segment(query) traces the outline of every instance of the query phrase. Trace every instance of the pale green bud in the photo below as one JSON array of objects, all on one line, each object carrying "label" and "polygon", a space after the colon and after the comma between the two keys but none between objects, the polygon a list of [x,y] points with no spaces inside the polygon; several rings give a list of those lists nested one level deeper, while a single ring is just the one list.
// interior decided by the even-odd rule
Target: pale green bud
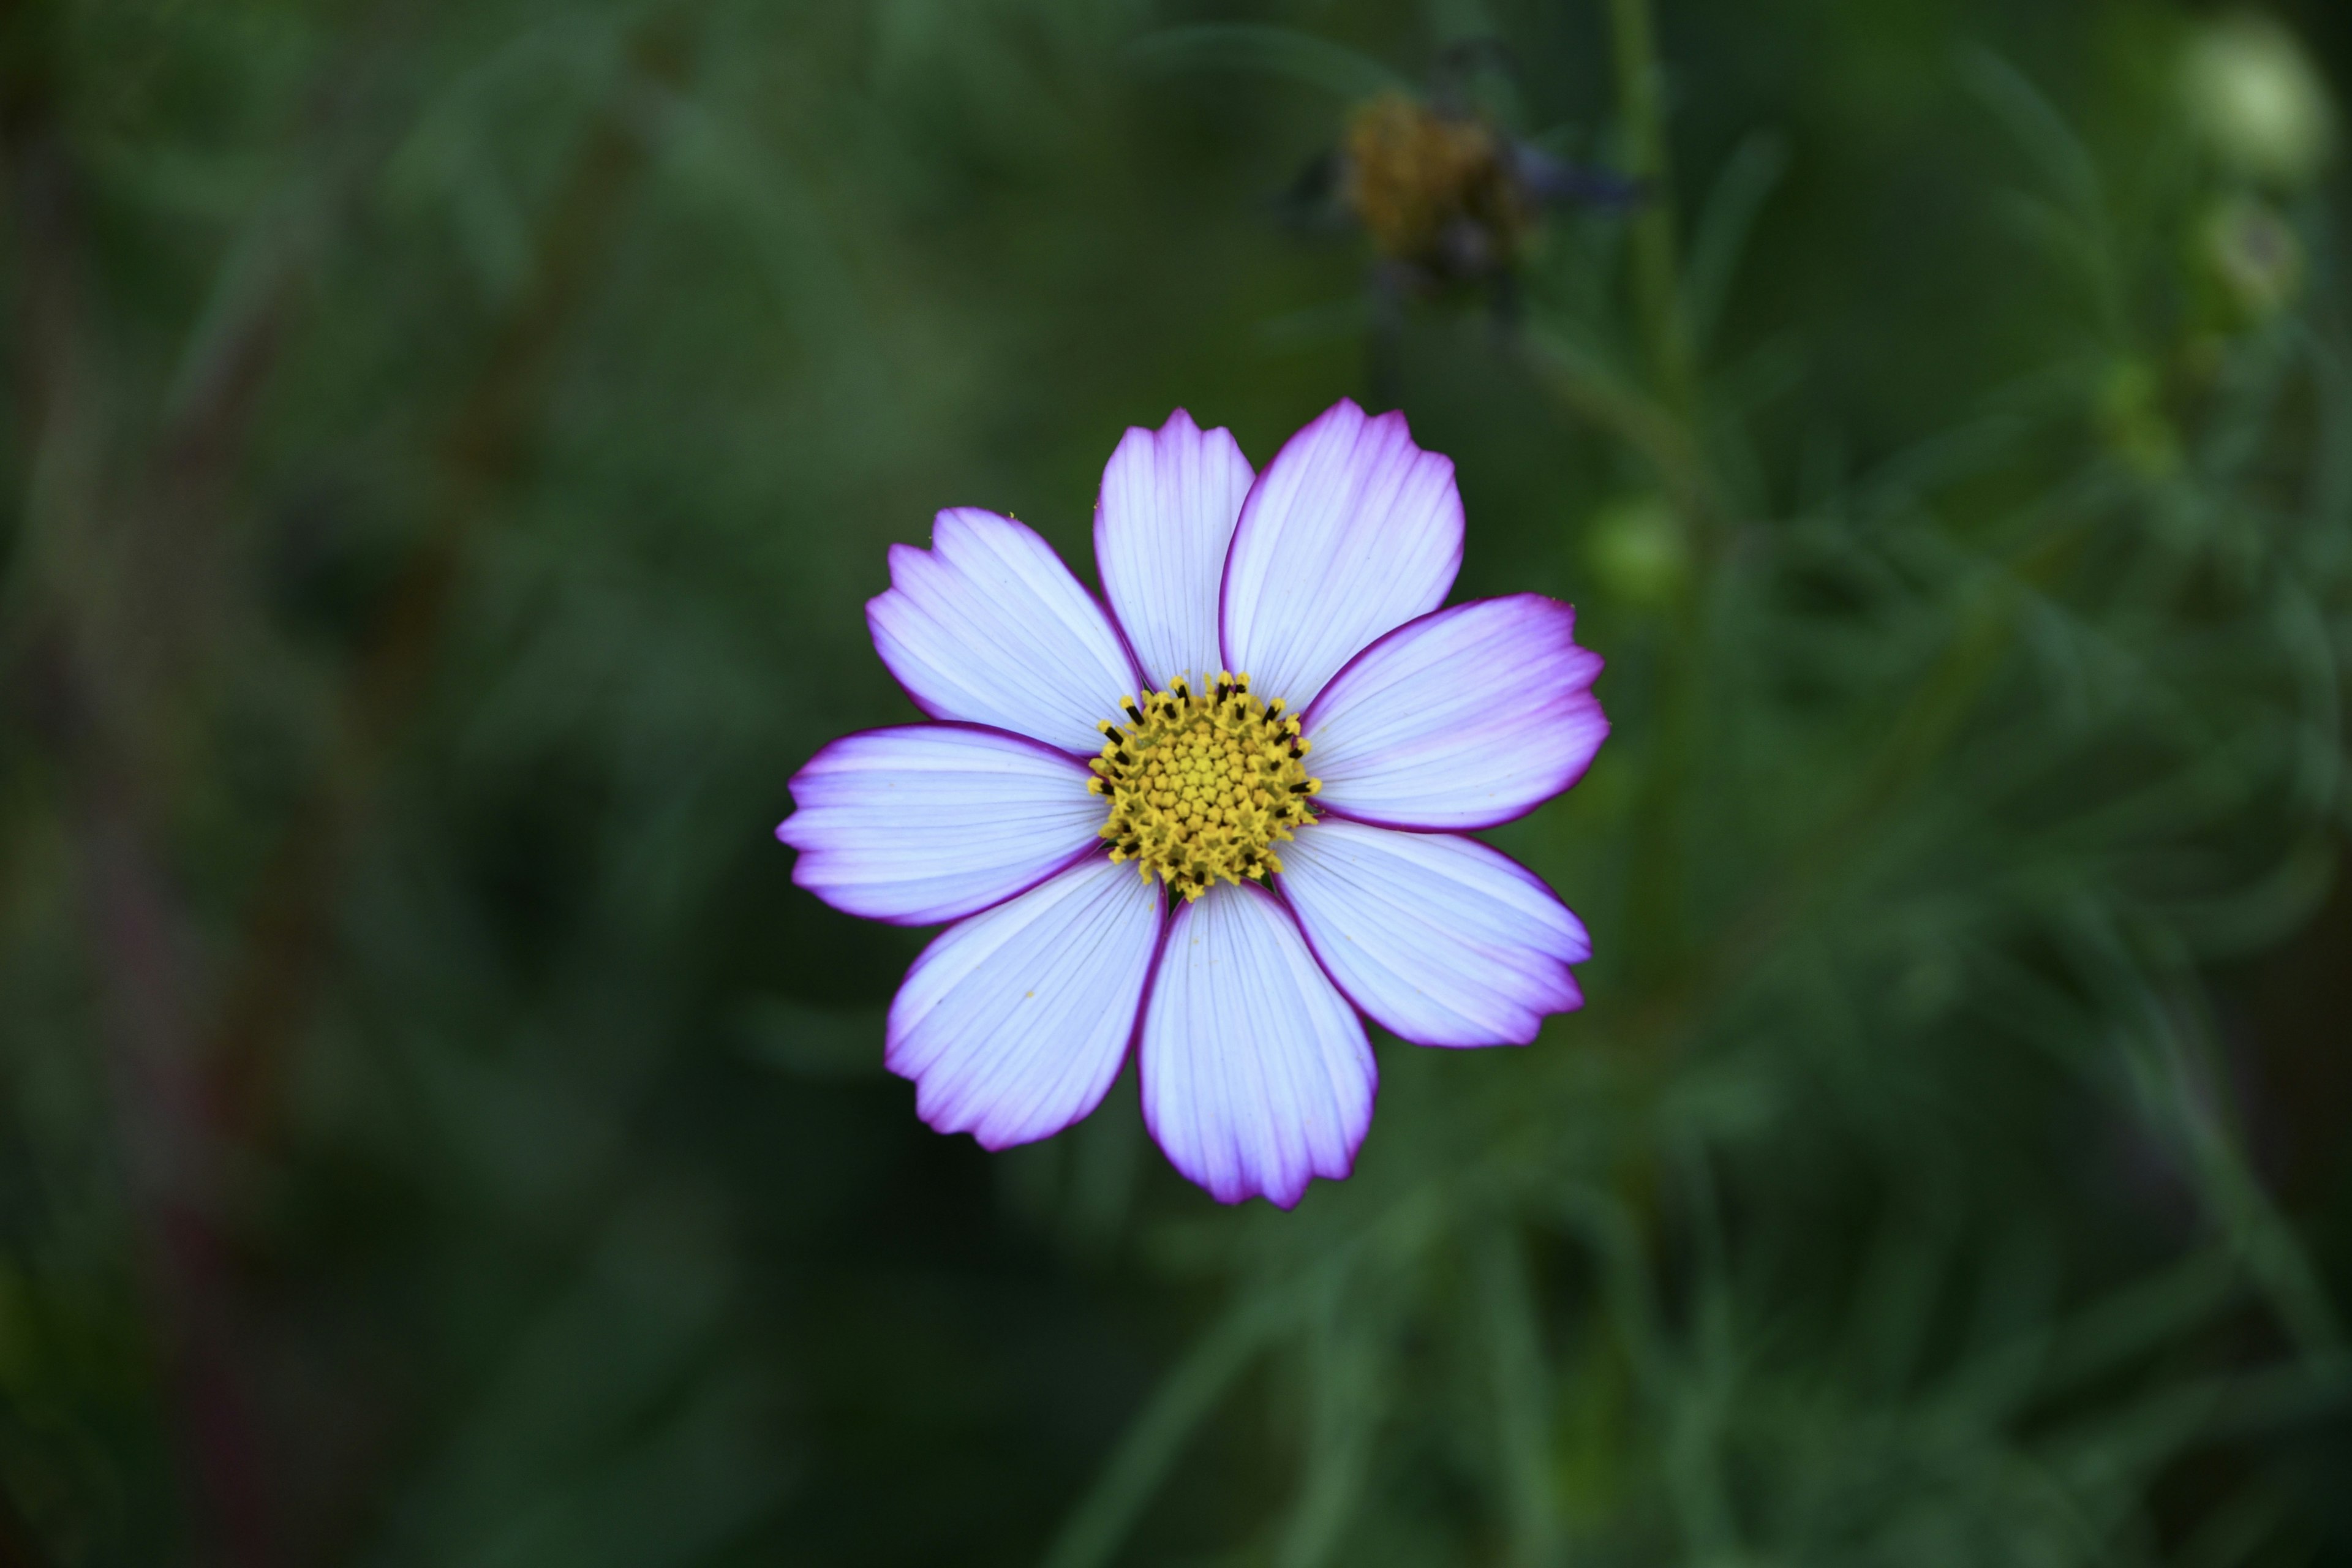
[{"label": "pale green bud", "polygon": [[2104,441],[2114,453],[2145,479],[2166,479],[2178,472],[2183,460],[2179,438],[2165,409],[2161,380],[2153,367],[2139,360],[2126,359],[2111,365],[2096,389],[2095,413]]},{"label": "pale green bud", "polygon": [[2307,184],[2318,174],[2333,150],[2336,113],[2326,88],[2312,58],[2295,36],[2273,18],[2252,11],[2227,15],[2198,26],[2187,46],[2182,78],[2189,118],[2215,158],[2229,173],[2252,180],[2290,187]]},{"label": "pale green bud", "polygon": [[2215,202],[2199,227],[2199,258],[2219,289],[2231,314],[2244,321],[2258,321],[2274,315],[2299,297],[2306,270],[2304,246],[2289,223],[2268,203],[2253,196],[2235,195]]},{"label": "pale green bud", "polygon": [[1662,496],[1644,494],[1622,498],[1605,504],[1591,518],[1585,531],[1588,562],[1604,593],[1614,600],[1641,608],[1663,609],[1671,605],[1683,592],[1691,570],[1690,549],[1680,517]]}]

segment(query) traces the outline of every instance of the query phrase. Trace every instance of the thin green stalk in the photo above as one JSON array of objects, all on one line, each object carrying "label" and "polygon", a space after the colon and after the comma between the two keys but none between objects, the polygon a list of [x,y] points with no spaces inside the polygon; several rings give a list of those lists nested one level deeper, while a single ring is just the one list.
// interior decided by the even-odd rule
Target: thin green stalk
[{"label": "thin green stalk", "polygon": [[1664,97],[1649,0],[1611,0],[1617,93],[1631,173],[1641,184],[1646,196],[1632,226],[1633,266],[1636,306],[1653,371],[1663,398],[1677,414],[1690,417],[1695,392],[1687,334],[1682,314],[1671,162],[1665,130]]},{"label": "thin green stalk", "polygon": [[[1649,0],[1611,0],[1617,88],[1630,171],[1642,184],[1646,196],[1632,229],[1632,279],[1635,306],[1661,406],[1678,429],[1673,447],[1685,455],[1688,471],[1668,488],[1703,567],[1708,557],[1709,508],[1692,500],[1710,493],[1696,431],[1696,386],[1683,318],[1664,108]],[[1702,571],[1685,585],[1675,609],[1663,666],[1648,773],[1633,824],[1634,883],[1628,903],[1628,947],[1635,973],[1653,985],[1674,974],[1685,940],[1681,904],[1685,866],[1680,839],[1681,800],[1688,786],[1701,689]]]}]

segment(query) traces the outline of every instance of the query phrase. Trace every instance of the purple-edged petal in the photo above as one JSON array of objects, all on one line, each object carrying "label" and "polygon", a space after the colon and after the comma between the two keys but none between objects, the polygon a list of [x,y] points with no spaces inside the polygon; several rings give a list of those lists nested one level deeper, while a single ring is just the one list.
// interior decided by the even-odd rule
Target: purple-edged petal
[{"label": "purple-edged petal", "polygon": [[1309,771],[1322,782],[1317,803],[1342,815],[1387,826],[1433,830],[1478,828],[1510,820],[1569,787],[1582,774],[1609,730],[1591,689],[1603,661],[1575,643],[1573,607],[1538,595],[1520,595],[1454,606],[1400,628],[1364,651],[1328,686],[1305,716]]},{"label": "purple-edged petal", "polygon": [[891,1071],[918,1084],[918,1115],[938,1131],[969,1131],[992,1150],[1045,1138],[1083,1118],[1100,1101],[1120,1067],[1163,923],[1164,894],[1130,866],[1092,857],[1019,897],[953,926],[932,942],[911,968],[889,1010],[886,1062]]},{"label": "purple-edged petal", "polygon": [[1230,432],[1221,427],[1202,432],[1181,408],[1157,432],[1129,428],[1104,471],[1095,526],[1097,561],[1106,595],[1146,676],[1160,689],[1180,676],[1203,685],[1223,668],[1218,629],[1219,590],[1226,550],[1255,475]]},{"label": "purple-edged petal", "polygon": [[1180,1171],[1225,1203],[1262,1194],[1286,1209],[1297,1203],[1311,1176],[1344,1177],[1369,1126],[1376,1081],[1375,1065],[1360,1022],[1318,966],[1291,918],[1274,897],[1251,884],[1218,886],[1173,914],[1144,1012],[1139,1058],[1144,1118],[1157,1142]]},{"label": "purple-edged petal", "polygon": [[1088,769],[1066,752],[1008,732],[954,724],[929,724],[878,730],[848,736],[824,748],[790,783],[797,811],[776,830],[779,839],[800,851],[793,880],[838,909],[862,917],[915,925],[940,923],[984,910],[1034,885],[1097,845],[1108,806],[1087,790]]},{"label": "purple-edged petal", "polygon": [[1415,1044],[1453,1047],[1526,1044],[1533,1040],[1545,1016],[1578,1008],[1583,999],[1569,966],[1591,957],[1590,941],[1581,923],[1533,873],[1483,844],[1452,835],[1405,833],[1334,818],[1300,830],[1282,849],[1279,885],[1317,958],[1345,994],[1375,1022]]},{"label": "purple-edged petal", "polygon": [[893,586],[866,605],[869,623],[880,658],[921,709],[935,717],[1007,729],[1076,753],[1092,754],[1103,744],[1096,724],[1114,715],[1118,698],[1138,689],[1134,668],[1109,618],[1041,537],[1018,521],[977,509],[953,509],[937,514],[930,552],[896,544],[889,552]]},{"label": "purple-edged petal", "polygon": [[1302,709],[1343,664],[1377,637],[1442,605],[1461,563],[1465,523],[1450,460],[1415,447],[1401,413],[1369,419],[1352,401],[1343,400],[1293,437],[1253,487],[1243,508],[1226,563],[1221,602],[1222,650],[1226,668],[1251,676],[1255,690]]}]

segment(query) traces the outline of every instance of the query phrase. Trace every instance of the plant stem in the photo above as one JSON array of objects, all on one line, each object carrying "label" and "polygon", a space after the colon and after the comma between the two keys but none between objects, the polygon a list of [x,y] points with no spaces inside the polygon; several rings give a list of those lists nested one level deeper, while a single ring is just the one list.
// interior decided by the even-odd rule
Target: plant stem
[{"label": "plant stem", "polygon": [[1631,174],[1639,181],[1645,197],[1632,227],[1633,264],[1636,306],[1653,373],[1664,401],[1687,419],[1694,409],[1692,369],[1681,309],[1674,195],[1660,72],[1649,0],[1611,0],[1617,93]]},{"label": "plant stem", "polygon": [[1703,574],[1708,556],[1709,508],[1694,500],[1708,492],[1697,432],[1696,385],[1681,310],[1673,189],[1650,0],[1611,0],[1618,97],[1631,172],[1643,186],[1645,199],[1632,228],[1632,285],[1659,405],[1675,426],[1688,471],[1669,477],[1666,487],[1692,544],[1696,568],[1673,610],[1659,679],[1656,718],[1642,797],[1633,826],[1634,881],[1629,900],[1627,940],[1633,974],[1654,984],[1674,974],[1683,946],[1684,858],[1682,799],[1688,787],[1701,684]]}]

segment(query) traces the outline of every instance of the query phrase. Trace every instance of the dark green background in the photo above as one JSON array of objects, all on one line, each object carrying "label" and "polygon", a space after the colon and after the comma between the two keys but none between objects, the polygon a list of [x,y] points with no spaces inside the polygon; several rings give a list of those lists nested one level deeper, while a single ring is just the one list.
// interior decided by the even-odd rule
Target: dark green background
[{"label": "dark green background", "polygon": [[[1381,79],[1462,93],[1515,133],[1605,167],[1640,163],[1612,29],[1638,2],[1213,5],[1168,0],[376,4],[14,0],[1,5],[0,970],[0,1564],[1458,1563],[2280,1564],[2352,1561],[2350,901],[2342,682],[2352,661],[2352,386],[2335,164],[2303,178],[2234,169],[2184,92],[2182,62],[2223,15],[2153,0],[1657,0],[1672,173],[1635,211],[1557,213],[1524,260],[1511,312],[1475,288],[1392,302],[1360,234],[1284,195]],[[1356,1175],[1286,1214],[1220,1207],[1171,1173],[1139,1130],[1131,1072],[1087,1124],[1006,1155],[928,1132],[880,1062],[881,1011],[923,936],[839,916],[790,886],[785,779],[828,738],[912,716],[867,646],[861,606],[939,507],[982,504],[1035,524],[1083,574],[1098,469],[1123,429],[1184,405],[1259,461],[1340,395],[1396,407],[1457,465],[1470,524],[1462,595],[1536,589],[1577,602],[1615,732],[1577,791],[1492,837],[1546,874],[1593,930],[1588,1006],[1524,1050],[1434,1054],[1381,1040],[1381,1100]],[[2234,292],[2211,258],[2215,223],[2282,224],[2302,261],[2272,300]],[[2347,13],[2316,0],[2290,18],[2333,81],[2352,59]],[[1680,228],[1672,295],[1638,287],[1664,216]]]}]

